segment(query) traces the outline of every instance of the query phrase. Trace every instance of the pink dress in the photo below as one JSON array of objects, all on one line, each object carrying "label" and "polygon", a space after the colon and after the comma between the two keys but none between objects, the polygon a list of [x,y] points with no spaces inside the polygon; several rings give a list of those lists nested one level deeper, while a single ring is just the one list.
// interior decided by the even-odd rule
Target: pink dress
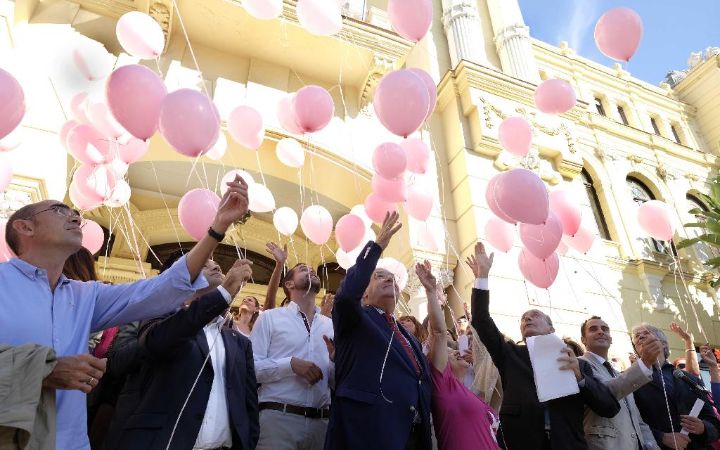
[{"label": "pink dress", "polygon": [[495,435],[495,427],[498,422],[497,417],[492,408],[482,401],[459,381],[452,372],[449,362],[442,374],[431,364],[430,371],[434,387],[432,397],[432,414],[439,450],[463,450],[467,449],[488,450],[499,450]]}]

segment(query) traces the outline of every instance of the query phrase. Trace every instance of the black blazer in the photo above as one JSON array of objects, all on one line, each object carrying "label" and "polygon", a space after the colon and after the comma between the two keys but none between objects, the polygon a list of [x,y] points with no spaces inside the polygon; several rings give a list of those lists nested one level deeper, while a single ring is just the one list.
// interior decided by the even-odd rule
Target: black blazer
[{"label": "black blazer", "polygon": [[325,442],[325,450],[404,450],[410,435],[414,415],[411,406],[420,413],[422,438],[421,449],[428,450],[432,449],[430,418],[431,382],[428,365],[419,342],[400,325],[401,332],[409,342],[421,367],[422,374],[418,377],[412,363],[400,342],[393,336],[381,383],[380,374],[392,333],[386,319],[373,307],[362,307],[361,299],[373,273],[382,250],[376,243],[370,241],[362,251],[355,266],[349,269],[335,297],[333,312],[336,352],[335,360],[336,390]]},{"label": "black blazer", "polygon": [[[535,385],[533,372],[527,347],[505,339],[496,326],[489,313],[489,290],[472,289],[472,325],[477,332],[480,339],[487,348],[501,376],[504,394],[500,412],[501,426],[497,441],[508,450],[540,449],[545,435],[545,424],[544,409],[538,399]],[[619,412],[620,406],[611,391],[593,376],[592,367],[585,361],[579,360],[580,368],[584,375],[584,385],[578,394],[552,400],[546,403],[550,418],[551,450],[582,450],[587,448],[583,429],[584,405],[603,417],[613,417]]]},{"label": "black blazer", "polygon": [[[215,290],[194,302],[186,309],[181,310],[164,319],[158,319],[145,324],[140,331],[140,345],[147,356],[145,363],[153,373],[141,402],[125,423],[121,435],[112,445],[117,449],[141,449],[164,450],[168,443],[173,427],[184,402],[209,351],[208,344],[203,327],[229,307],[226,301],[219,291]],[[250,340],[233,330],[224,328],[221,333],[226,353],[225,367],[226,385],[226,395],[234,450],[251,450],[255,448],[259,434],[259,418],[257,388]],[[171,446],[173,450],[191,450],[198,436],[209,397],[214,375],[211,362],[209,358],[178,424]]]},{"label": "black blazer", "polygon": [[[697,397],[686,383],[671,376],[673,381],[671,386],[666,386],[665,391],[656,368],[654,370],[653,380],[634,392],[635,401],[644,421],[651,429],[659,446],[663,449],[669,449],[662,445],[662,434],[671,432],[668,414],[668,406],[665,402],[665,393],[667,390],[670,411],[675,432],[679,432],[682,428],[680,422],[679,415],[688,415]],[[690,434],[691,442],[687,450],[707,450],[712,449],[710,443],[718,439],[718,430],[720,430],[720,424],[711,407],[706,403],[698,416],[705,423],[705,433],[701,435]],[[663,371],[671,374],[675,368],[667,362],[663,367]],[[701,382],[698,378],[686,372],[686,375],[697,383]]]}]

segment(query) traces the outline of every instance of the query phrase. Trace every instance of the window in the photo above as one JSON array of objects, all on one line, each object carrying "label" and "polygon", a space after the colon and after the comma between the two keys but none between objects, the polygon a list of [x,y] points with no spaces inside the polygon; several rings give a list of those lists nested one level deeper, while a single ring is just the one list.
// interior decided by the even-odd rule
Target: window
[{"label": "window", "polygon": [[[648,187],[640,180],[629,175],[626,180],[626,181],[631,193],[633,201],[637,204],[640,205],[650,200],[655,200],[655,197]],[[673,242],[667,243],[650,238],[647,238],[647,242],[649,243],[651,248],[657,252],[672,255],[671,254],[678,255]]]},{"label": "window", "polygon": [[612,240],[609,231],[601,206],[597,192],[595,188],[594,183],[589,173],[583,168],[581,174],[586,193],[589,200],[590,207],[592,211],[600,233],[601,238],[607,240]]},{"label": "window", "polygon": [[597,111],[597,113],[603,116],[606,116],[606,114],[604,106],[602,102],[601,98],[597,97],[594,98],[595,103],[595,107]]},{"label": "window", "polygon": [[318,266],[317,273],[321,280],[321,287],[334,294],[339,288],[341,282],[345,276],[346,272],[338,263],[330,262],[323,265]]},{"label": "window", "polygon": [[[704,242],[698,242],[693,246],[699,259],[704,262],[719,255],[716,249],[710,245]],[[688,210],[697,209],[704,211],[708,211],[708,207],[695,196],[689,193],[686,196]],[[699,236],[707,232],[701,228],[691,227],[693,228],[686,228],[690,238]],[[704,222],[704,218],[700,216],[696,215],[694,217],[696,222]]]},{"label": "window", "polygon": [[678,130],[678,129],[676,124],[672,124],[671,127],[671,129],[675,142],[679,144],[683,144],[682,143]]},{"label": "window", "polygon": [[655,134],[659,136],[661,135],[657,122],[656,118],[655,117],[651,117],[650,119],[651,125]]},{"label": "window", "polygon": [[625,110],[623,106],[618,105],[617,107],[617,111],[621,120],[624,125],[629,125],[629,123],[626,115]]}]

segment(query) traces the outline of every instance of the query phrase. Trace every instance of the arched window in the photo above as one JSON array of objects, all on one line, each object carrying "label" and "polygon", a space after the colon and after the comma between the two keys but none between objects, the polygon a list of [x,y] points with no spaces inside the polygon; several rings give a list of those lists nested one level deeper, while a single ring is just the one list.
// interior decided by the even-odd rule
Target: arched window
[{"label": "arched window", "polygon": [[[693,246],[697,253],[697,255],[703,262],[715,257],[718,256],[718,252],[714,247],[703,242],[698,242]],[[695,196],[691,193],[687,193],[686,198],[688,210],[699,209],[703,211],[708,211],[707,206]],[[691,237],[698,237],[706,232],[701,228],[690,227],[685,228]],[[695,222],[704,222],[705,219],[701,216],[695,215]]]},{"label": "arched window", "polygon": [[708,209],[706,205],[697,198],[697,197],[690,193],[686,193],[686,199],[688,203],[689,209],[699,209],[703,211],[708,211]]},{"label": "arched window", "polygon": [[[634,202],[639,205],[651,200],[655,200],[655,197],[651,190],[640,180],[632,176],[628,176],[626,181]],[[660,253],[671,254],[671,252],[676,255],[677,253],[672,243],[667,243],[650,238],[647,238],[651,248]]]},{"label": "arched window", "polygon": [[599,231],[601,238],[607,240],[611,240],[609,229],[606,222],[595,186],[592,178],[588,172],[583,168],[581,172],[581,175],[585,189],[585,191],[589,201],[589,205],[591,209]]}]

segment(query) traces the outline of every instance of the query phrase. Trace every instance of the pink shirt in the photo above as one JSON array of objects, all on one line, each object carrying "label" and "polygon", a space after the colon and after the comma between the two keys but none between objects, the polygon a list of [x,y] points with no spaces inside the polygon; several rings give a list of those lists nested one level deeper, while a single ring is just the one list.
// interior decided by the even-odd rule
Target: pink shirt
[{"label": "pink shirt", "polygon": [[495,438],[495,431],[492,425],[497,422],[496,415],[492,409],[468,389],[454,375],[449,362],[442,374],[431,364],[430,371],[434,387],[432,397],[432,414],[439,448],[445,450],[462,450],[466,449],[491,450],[500,450]]}]

